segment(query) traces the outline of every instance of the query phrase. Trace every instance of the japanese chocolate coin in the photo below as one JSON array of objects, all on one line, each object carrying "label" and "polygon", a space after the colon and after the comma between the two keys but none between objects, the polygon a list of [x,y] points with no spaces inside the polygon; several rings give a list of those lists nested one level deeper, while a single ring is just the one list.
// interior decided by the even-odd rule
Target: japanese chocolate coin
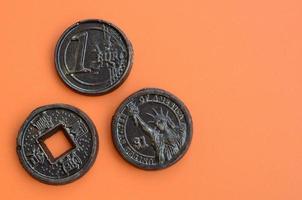
[{"label": "japanese chocolate coin", "polygon": [[176,97],[170,93],[161,89],[147,88],[148,89],[143,89],[133,94],[123,101],[117,110],[113,118],[112,125],[112,134],[114,145],[125,160],[138,167],[145,169],[161,169],[170,166],[179,160],[186,152],[190,144],[192,136],[192,122],[190,114],[185,105]]},{"label": "japanese chocolate coin", "polygon": [[[85,174],[93,164],[96,158],[98,147],[98,137],[96,129],[93,123],[88,116],[78,109],[69,105],[61,104],[54,104],[37,108],[30,114],[20,129],[17,139],[17,152],[20,161],[24,168],[31,176],[44,183],[57,185],[71,182],[79,178]],[[59,131],[63,131],[64,135],[71,145],[71,148],[55,157],[46,144],[45,141]]]},{"label": "japanese chocolate coin", "polygon": [[110,23],[100,20],[87,20],[78,22],[67,29],[60,38],[55,49],[55,62],[57,71],[61,78],[68,86],[77,91],[85,94],[98,95],[109,92],[116,88],[125,80],[129,73],[132,63],[132,58],[133,52],[132,47],[129,41],[121,30]]}]

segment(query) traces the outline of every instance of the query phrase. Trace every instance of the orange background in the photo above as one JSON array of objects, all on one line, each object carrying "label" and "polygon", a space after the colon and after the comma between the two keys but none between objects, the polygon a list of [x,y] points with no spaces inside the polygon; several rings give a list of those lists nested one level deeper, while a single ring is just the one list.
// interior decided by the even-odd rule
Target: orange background
[{"label": "orange background", "polygon": [[[302,0],[255,0],[251,1],[227,0],[144,1],[140,0],[132,1],[99,0],[71,1],[54,0],[50,1],[7,1],[1,0],[0,7],[1,29],[0,34],[1,104],[0,127],[1,132],[0,147],[0,199],[29,199],[36,200],[71,199],[162,200],[166,199],[181,200],[186,199],[223,200],[302,200],[302,55]],[[110,122],[114,111],[124,98],[143,87],[158,87],[170,91],[183,100],[191,112],[194,123],[193,139],[190,149],[182,160],[170,168],[159,171],[144,171],[127,164],[116,151],[111,141]],[[100,150],[95,164],[87,174],[76,182],[62,186],[52,186],[41,183],[30,177],[20,164],[15,150],[17,133],[28,114],[36,107],[52,103],[67,103],[80,108],[92,118],[99,132]],[[91,97],[78,94],[65,86],[56,73],[53,54],[55,45],[59,37],[66,28],[75,22],[86,18],[98,18],[110,21],[122,29],[132,43],[134,50],[134,63],[130,75],[124,84],[112,93],[103,96]]]}]

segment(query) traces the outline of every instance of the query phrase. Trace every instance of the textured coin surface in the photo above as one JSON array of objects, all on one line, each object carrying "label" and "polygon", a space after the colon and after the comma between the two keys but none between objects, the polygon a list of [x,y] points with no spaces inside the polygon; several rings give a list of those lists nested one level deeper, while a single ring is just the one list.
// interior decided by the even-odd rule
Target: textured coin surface
[{"label": "textured coin surface", "polygon": [[[74,107],[63,104],[54,104],[38,108],[30,114],[22,126],[17,137],[17,152],[22,165],[29,173],[33,177],[42,182],[49,184],[65,184],[73,181],[79,178],[87,172],[94,162],[98,151],[98,137],[96,129],[93,123],[86,114]],[[72,148],[68,150],[56,158],[52,154],[46,145],[45,140],[50,137],[58,131],[63,131],[66,137],[72,145]]]},{"label": "textured coin surface", "polygon": [[175,96],[161,89],[147,88],[148,89],[143,89],[129,96],[118,108],[113,118],[112,125],[112,134],[114,145],[125,160],[140,168],[147,169],[160,169],[168,167],[178,161],[186,152],[190,144],[192,136],[192,122],[190,114],[188,110],[182,102]]},{"label": "textured coin surface", "polygon": [[55,62],[57,70],[60,76],[67,85],[77,91],[86,94],[95,95],[107,93],[118,87],[127,77],[132,64],[132,57],[133,51],[130,43],[122,31],[110,23],[100,20],[87,20],[85,21],[81,21],[73,25],[66,30],[58,41],[55,52]]}]

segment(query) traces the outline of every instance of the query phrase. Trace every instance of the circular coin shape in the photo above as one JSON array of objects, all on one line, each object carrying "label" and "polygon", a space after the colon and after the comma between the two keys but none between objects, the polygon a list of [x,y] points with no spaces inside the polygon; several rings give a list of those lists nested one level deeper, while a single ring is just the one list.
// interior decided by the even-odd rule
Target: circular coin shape
[{"label": "circular coin shape", "polygon": [[113,118],[112,125],[112,134],[114,145],[125,160],[140,168],[147,169],[161,169],[170,166],[179,160],[186,152],[190,144],[192,136],[192,122],[190,114],[185,105],[176,97],[170,93],[161,89],[147,88],[148,89],[143,89],[129,96],[118,108]]},{"label": "circular coin shape", "polygon": [[[79,178],[85,174],[93,164],[96,158],[98,147],[98,137],[96,129],[93,123],[86,114],[76,108],[69,105],[61,104],[54,104],[37,108],[30,114],[20,129],[17,139],[17,152],[20,161],[23,166],[31,176],[44,183],[57,185],[71,182]],[[44,141],[59,131],[62,131],[70,143],[72,147],[57,157],[54,157]]]},{"label": "circular coin shape", "polygon": [[91,95],[104,94],[111,91],[119,86],[125,80],[129,73],[132,63],[132,57],[133,51],[130,43],[122,31],[110,23],[100,20],[84,20],[73,25],[66,30],[58,41],[55,52],[55,60],[56,68],[60,76],[67,85],[78,92]]}]

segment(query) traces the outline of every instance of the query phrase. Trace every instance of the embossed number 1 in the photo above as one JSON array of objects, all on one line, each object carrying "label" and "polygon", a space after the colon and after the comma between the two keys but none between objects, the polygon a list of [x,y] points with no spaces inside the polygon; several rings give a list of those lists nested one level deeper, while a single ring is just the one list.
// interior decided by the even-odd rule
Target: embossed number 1
[{"label": "embossed number 1", "polygon": [[85,72],[90,72],[91,70],[87,68],[85,68],[85,60],[86,50],[88,38],[88,32],[82,32],[84,33],[79,33],[75,35],[71,38],[71,41],[77,42],[77,44],[75,52],[75,63],[73,66],[69,66],[67,67],[68,71],[68,74],[78,73]]},{"label": "embossed number 1", "polygon": [[150,145],[148,145],[144,136],[139,136],[141,137],[134,137],[134,140],[133,140],[135,148],[139,149],[142,148],[148,147]]}]

